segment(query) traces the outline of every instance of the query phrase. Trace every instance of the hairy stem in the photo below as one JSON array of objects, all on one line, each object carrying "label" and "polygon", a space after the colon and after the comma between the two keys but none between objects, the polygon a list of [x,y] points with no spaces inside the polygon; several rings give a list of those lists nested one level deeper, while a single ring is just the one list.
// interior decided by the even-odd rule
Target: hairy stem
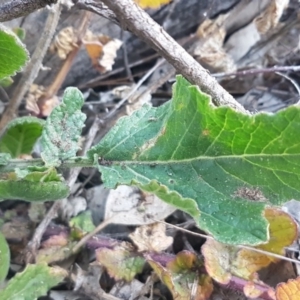
[{"label": "hairy stem", "polygon": [[[16,168],[23,169],[34,166],[44,166],[44,163],[42,159],[31,159],[27,160],[21,159],[12,159],[5,165],[0,167],[0,173],[4,173],[13,172]],[[61,165],[62,168],[69,168],[84,167],[86,168],[95,167],[93,160],[84,156],[80,156],[82,157],[77,157],[71,158],[62,162]]]}]

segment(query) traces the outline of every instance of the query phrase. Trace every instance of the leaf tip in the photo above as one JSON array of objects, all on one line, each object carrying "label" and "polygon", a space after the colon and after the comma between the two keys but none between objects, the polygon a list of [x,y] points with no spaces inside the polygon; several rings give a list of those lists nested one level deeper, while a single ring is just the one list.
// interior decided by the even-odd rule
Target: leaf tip
[{"label": "leaf tip", "polygon": [[66,87],[63,97],[63,102],[68,105],[72,104],[78,108],[83,106],[84,100],[83,96],[79,89],[75,87],[68,87],[67,89]]}]

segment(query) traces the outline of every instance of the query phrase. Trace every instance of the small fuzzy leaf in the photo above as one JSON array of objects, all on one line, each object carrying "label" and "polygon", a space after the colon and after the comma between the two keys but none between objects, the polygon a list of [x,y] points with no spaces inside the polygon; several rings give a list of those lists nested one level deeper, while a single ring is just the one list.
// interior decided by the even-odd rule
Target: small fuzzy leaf
[{"label": "small fuzzy leaf", "polygon": [[286,283],[281,283],[277,285],[275,295],[276,293],[276,299],[279,300],[296,300],[300,299],[300,277],[299,277],[295,279],[291,279]]},{"label": "small fuzzy leaf", "polygon": [[43,120],[30,116],[15,119],[8,124],[4,133],[0,141],[0,151],[5,153],[9,153],[13,158],[19,157],[20,155],[27,154],[31,154],[34,145],[39,137],[41,136],[43,128],[45,122]]},{"label": "small fuzzy leaf", "polygon": [[2,180],[0,180],[0,199],[6,200],[9,199],[15,199],[27,201],[53,201],[67,197],[69,194],[69,188],[62,179],[61,175],[57,174],[56,169],[52,168],[48,169],[44,167],[33,167],[23,172],[2,174]]},{"label": "small fuzzy leaf", "polygon": [[25,47],[16,35],[16,34],[11,31],[7,28],[0,24],[0,80],[6,77],[15,75],[15,73],[20,71],[25,64],[28,59],[28,53]]},{"label": "small fuzzy leaf", "polygon": [[[277,262],[279,260],[271,256],[246,249],[240,249],[211,240],[207,240],[202,247],[202,253],[205,258],[205,262],[206,270],[213,279],[223,284],[227,284],[229,282],[232,275],[248,280],[252,280],[255,276],[255,272],[256,272],[273,262]],[[269,208],[265,210],[265,215],[270,224],[269,229],[270,240],[267,243],[254,247],[255,248],[282,255],[284,252],[284,248],[292,244],[297,236],[297,225],[289,215],[279,210]]]},{"label": "small fuzzy leaf", "polygon": [[154,260],[148,257],[147,261],[154,270],[161,280],[168,288],[172,294],[174,299],[180,300],[191,299],[191,292],[193,289],[193,299],[202,300],[208,300],[213,290],[213,287],[211,278],[205,274],[201,274],[200,272],[201,263],[197,258],[195,254],[187,251],[182,251],[176,255],[175,259],[167,263],[166,268]]},{"label": "small fuzzy leaf", "polygon": [[74,237],[75,236],[78,238],[80,238],[87,233],[91,232],[95,227],[93,223],[91,211],[85,211],[72,218],[69,222],[72,232],[72,236]]},{"label": "small fuzzy leaf", "polygon": [[42,135],[42,139],[41,141],[43,149],[41,156],[47,166],[59,166],[63,160],[76,156],[76,153],[79,149],[79,140],[86,116],[81,112],[81,108],[84,102],[83,96],[77,88],[70,87],[65,90],[62,103],[53,109],[50,115],[47,119]]},{"label": "small fuzzy leaf", "polygon": [[9,269],[10,263],[10,252],[9,247],[5,238],[1,232],[0,235],[0,284],[6,277]]},{"label": "small fuzzy leaf", "polygon": [[87,153],[90,159],[100,158],[99,167],[104,184],[111,189],[121,184],[135,185],[143,190],[154,193],[161,199],[192,215],[200,228],[208,232],[221,242],[232,244],[246,244],[257,245],[268,241],[268,223],[264,215],[265,206],[279,205],[291,199],[300,199],[300,170],[299,166],[300,152],[299,134],[300,128],[300,106],[292,106],[275,114],[246,115],[235,111],[229,107],[214,107],[209,96],[203,93],[195,86],[190,85],[183,77],[179,76],[173,90],[173,100],[157,108],[145,106],[128,117],[121,118],[102,140]]},{"label": "small fuzzy leaf", "polygon": [[10,280],[8,284],[0,293],[0,300],[35,300],[39,297],[46,295],[49,289],[55,286],[63,280],[67,275],[67,273],[64,269],[56,267],[49,267],[45,264],[36,264],[34,265],[27,265],[26,269],[22,272],[17,274]]},{"label": "small fuzzy leaf", "polygon": [[145,259],[137,254],[130,246],[130,244],[122,243],[122,245],[119,245],[113,248],[115,249],[101,248],[96,250],[96,258],[98,263],[106,268],[109,274],[116,280],[120,280],[131,281],[137,274],[142,272],[145,263]]}]

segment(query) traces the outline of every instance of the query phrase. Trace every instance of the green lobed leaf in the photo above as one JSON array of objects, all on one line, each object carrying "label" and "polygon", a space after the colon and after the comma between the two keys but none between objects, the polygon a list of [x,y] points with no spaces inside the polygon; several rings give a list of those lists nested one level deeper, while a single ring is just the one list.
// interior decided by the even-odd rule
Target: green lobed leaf
[{"label": "green lobed leaf", "polygon": [[213,107],[209,96],[203,93],[196,87],[191,85],[179,75],[173,89],[173,97],[171,101],[157,108],[144,107],[129,117],[121,118],[101,142],[87,153],[90,158],[101,157],[99,169],[102,174],[102,179],[107,187],[113,188],[120,184],[134,184],[145,190],[153,192],[163,200],[191,214],[195,219],[199,227],[208,232],[221,242],[235,244],[258,244],[268,240],[267,228],[268,224],[262,213],[266,205],[279,205],[293,198],[300,200],[300,144],[299,140],[300,124],[300,108],[294,105],[276,114],[261,113],[253,116],[241,114],[228,107]]},{"label": "green lobed leaf", "polygon": [[2,174],[2,178],[0,181],[0,200],[15,199],[27,201],[53,201],[61,199],[67,197],[69,194],[69,188],[63,180],[60,174],[57,173],[56,169],[52,168],[49,169],[44,167],[32,167],[27,170],[17,171],[16,173],[12,173]]},{"label": "green lobed leaf", "polygon": [[63,280],[67,275],[67,273],[64,269],[56,267],[49,267],[45,264],[36,264],[34,265],[27,265],[26,269],[23,272],[19,273],[10,280],[8,284],[0,293],[0,300],[34,300],[43,295],[47,295],[48,290],[55,286]]},{"label": "green lobed leaf", "polygon": [[104,248],[100,248],[96,250],[96,259],[98,263],[106,268],[108,273],[112,277],[116,280],[124,280],[128,282],[132,281],[134,277],[138,274],[142,272],[145,264],[145,259],[140,255],[136,254],[136,250],[132,248],[130,244],[124,242],[122,245],[117,245],[112,249]]},{"label": "green lobed leaf", "polygon": [[21,71],[22,68],[25,64],[28,59],[28,53],[25,47],[21,42],[15,33],[14,33],[7,28],[0,24],[0,80],[8,76],[13,76],[17,72]]},{"label": "green lobed leaf", "polygon": [[33,149],[34,145],[39,137],[41,136],[44,124],[44,120],[29,116],[18,118],[12,121],[8,124],[4,133],[0,140],[0,152],[8,153],[14,158],[18,157],[23,154],[31,154]]},{"label": "green lobed leaf", "polygon": [[81,108],[84,102],[81,92],[76,88],[71,87],[66,89],[63,98],[63,102],[52,111],[46,122],[42,135],[42,139],[41,141],[43,148],[41,155],[47,166],[59,166],[63,160],[76,156],[76,152],[80,149],[78,144],[79,140],[86,116],[81,112]]},{"label": "green lobed leaf", "polygon": [[9,247],[5,238],[1,232],[0,234],[0,282],[4,280],[6,277],[9,270],[10,262],[10,252]]}]

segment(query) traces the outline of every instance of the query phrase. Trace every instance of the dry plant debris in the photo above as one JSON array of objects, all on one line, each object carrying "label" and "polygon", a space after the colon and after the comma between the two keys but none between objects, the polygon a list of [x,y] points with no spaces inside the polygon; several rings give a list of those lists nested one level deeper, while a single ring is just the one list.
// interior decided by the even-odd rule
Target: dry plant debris
[{"label": "dry plant debris", "polygon": [[[107,0],[101,1],[62,1],[58,2],[69,8],[73,6],[89,10],[97,14],[84,13],[79,24],[73,18],[73,10],[64,11],[57,29],[52,23],[51,32],[57,31],[44,62],[49,67],[43,67],[39,61],[34,69],[40,71],[35,83],[27,79],[21,96],[11,112],[21,115],[33,114],[39,118],[25,116],[9,124],[0,139],[0,150],[10,155],[0,155],[0,169],[9,170],[0,176],[0,193],[6,201],[0,202],[0,290],[0,300],[18,297],[17,291],[21,286],[28,299],[36,299],[49,291],[50,300],[67,296],[76,299],[181,299],[236,299],[227,295],[225,285],[251,299],[295,300],[299,298],[299,271],[297,256],[298,217],[291,205],[286,214],[278,208],[285,200],[298,199],[298,156],[293,165],[290,150],[298,148],[296,130],[288,131],[298,126],[296,106],[275,116],[272,124],[263,122],[272,116],[267,114],[250,115],[200,66],[165,32],[163,27],[202,64],[214,75],[227,91],[238,96],[241,103],[253,111],[266,110],[273,113],[299,100],[297,65],[300,60],[298,40],[300,29],[297,19],[298,2],[294,0],[263,0],[259,5],[254,1],[223,1],[221,10],[216,2],[198,4],[204,15],[189,26],[181,19],[182,7],[196,5],[194,0],[187,3],[183,0],[134,0]],[[227,168],[227,176],[215,183],[220,177],[220,171],[210,172],[210,167],[195,168],[193,152],[201,143],[184,144],[185,140],[199,135],[202,142],[215,137],[210,151],[222,152],[234,130],[234,145],[243,144],[245,139],[239,132],[248,132],[251,137],[247,148],[256,148],[285,124],[284,133],[270,142],[274,148],[281,146],[286,155],[282,162],[277,161],[275,170],[269,160],[267,167],[273,170],[273,186],[268,190],[267,173],[256,165],[246,171],[245,162],[247,157]],[[167,59],[176,69],[213,96],[215,102],[204,105],[200,100],[198,106],[185,112],[186,106],[196,89],[186,86],[177,78],[177,93],[184,101],[178,101],[173,111],[163,102],[171,97],[171,85],[163,78],[167,68],[163,65],[156,69],[159,79],[155,88],[143,78],[158,57],[147,45],[140,46],[130,33],[121,31],[112,22],[100,20],[95,14],[102,15],[136,34]],[[9,33],[12,45],[3,50],[18,49],[26,61],[26,53],[19,38],[25,41],[31,50],[32,29],[18,28],[12,32],[1,29],[4,37]],[[32,255],[35,263],[25,268],[23,251],[30,243],[31,237],[40,224],[45,224]],[[0,100],[8,102],[19,79],[7,77],[0,80]],[[84,94],[71,97],[68,105],[60,101],[60,87],[66,87],[70,82],[81,87]],[[208,236],[205,242],[191,217],[181,211],[189,212],[199,226],[195,210],[205,222],[199,227],[230,243],[234,238],[236,245],[224,244]],[[164,160],[167,150],[162,146],[173,142],[172,133],[180,143],[171,146],[176,153],[166,167]],[[0,6],[0,20],[24,15],[33,10],[20,11],[22,1],[16,0],[16,11],[4,17]],[[191,156],[183,159],[194,164],[185,178],[184,168],[177,168],[186,152]],[[71,165],[81,168],[71,174],[68,187],[61,175]],[[6,75],[4,68],[7,62],[20,63],[15,57],[10,60],[2,59],[0,48],[0,77]],[[29,168],[12,168],[10,163],[21,162],[26,164],[34,158],[37,164]],[[29,197],[34,201],[64,198],[58,205],[50,202],[15,202]],[[87,151],[92,143],[96,144],[101,143],[88,152],[88,168],[81,169],[87,162],[77,155]],[[198,135],[198,127],[189,122],[197,118],[198,109],[203,112],[198,123],[206,122]],[[231,129],[244,118],[252,121],[240,131]],[[231,189],[230,185],[244,169],[243,182]],[[147,166],[151,148],[160,157],[159,162],[151,161]],[[48,131],[38,140],[45,122],[40,117],[47,117]],[[262,275],[265,270],[273,273],[272,284]],[[46,6],[45,1],[30,0],[36,8]],[[292,272],[281,269],[280,258],[285,260]],[[81,104],[87,117],[82,140],[81,131],[85,118],[80,110]],[[233,107],[242,114],[228,108],[213,108],[221,103]],[[208,185],[198,188],[205,179],[213,189],[207,197]],[[48,170],[38,161],[41,155],[48,166]],[[278,273],[287,272],[286,279],[280,281]],[[258,119],[263,120],[255,130],[251,127]],[[180,130],[191,124],[189,131],[182,135]],[[46,187],[43,194],[37,193],[40,184]],[[267,132],[267,136],[255,136],[263,129]],[[96,166],[103,177],[89,169]],[[224,195],[237,204],[232,208]],[[129,116],[117,122],[117,114]],[[84,78],[90,74],[94,77],[92,83]],[[193,21],[196,9],[186,19]],[[211,159],[211,164],[220,165],[220,160]],[[181,228],[170,229],[171,224],[180,224]],[[185,111],[182,118],[176,118],[179,111]],[[9,269],[13,279],[5,279]],[[115,127],[106,137],[102,138],[111,127]],[[45,75],[53,78],[45,84]],[[240,153],[235,152],[235,159],[240,159]],[[158,20],[158,27],[149,15]],[[154,148],[160,140],[161,148]],[[113,155],[121,147],[123,152]],[[242,238],[246,245],[238,245]],[[160,221],[167,219],[170,226]],[[9,76],[13,76],[14,70],[9,70]],[[250,185],[252,178],[258,184]],[[58,73],[56,63],[63,72]],[[223,215],[215,213],[219,208]]]}]

